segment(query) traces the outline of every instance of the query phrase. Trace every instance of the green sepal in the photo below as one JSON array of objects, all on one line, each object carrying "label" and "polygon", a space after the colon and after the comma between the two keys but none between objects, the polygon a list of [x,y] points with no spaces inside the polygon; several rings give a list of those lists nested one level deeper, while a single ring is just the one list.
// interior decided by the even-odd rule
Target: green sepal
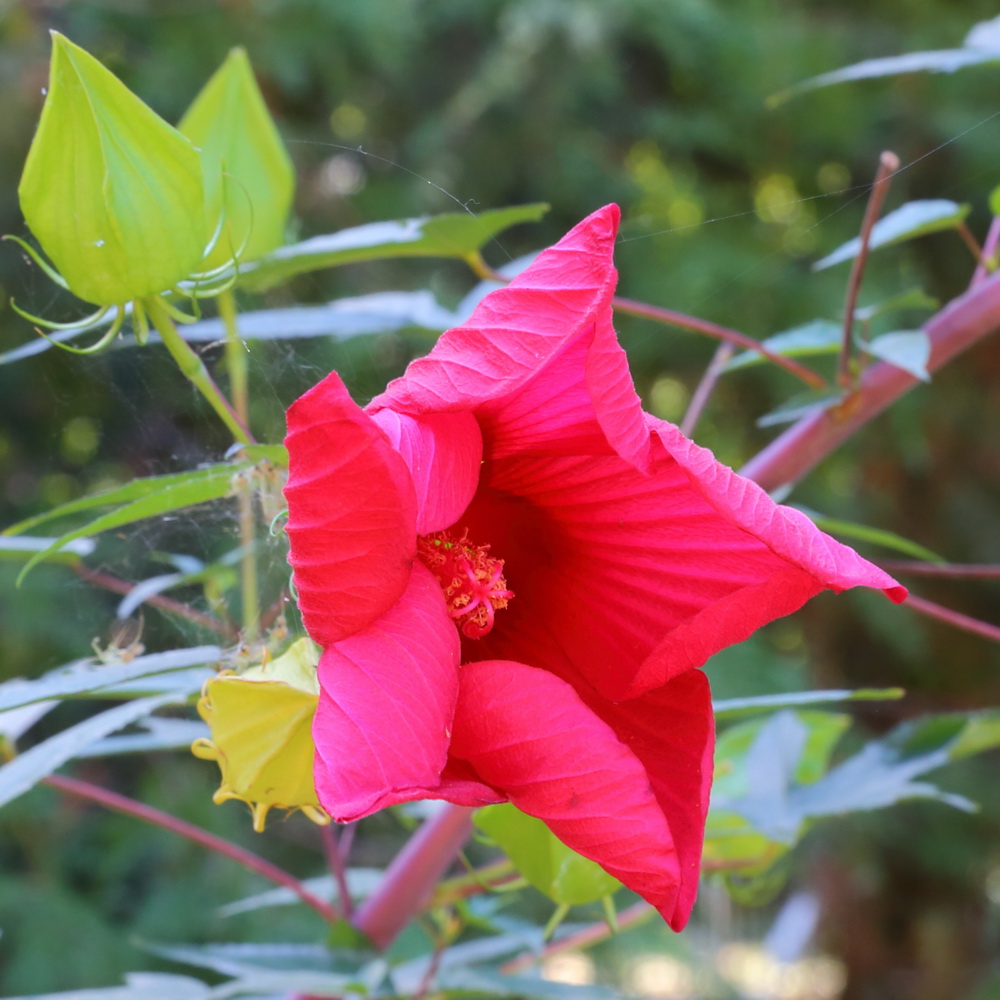
[{"label": "green sepal", "polygon": [[620,888],[620,883],[594,862],[580,855],[561,842],[542,821],[522,813],[510,803],[483,807],[473,815],[475,825],[502,848],[518,871],[533,886],[560,906],[579,905],[600,900]]},{"label": "green sepal", "polygon": [[167,290],[197,269],[205,248],[204,192],[199,157],[191,142],[159,117],[92,56],[54,31],[48,92],[19,186],[20,202],[27,224],[74,294],[98,305],[114,305]]},{"label": "green sepal", "polygon": [[204,170],[209,229],[224,212],[225,223],[204,268],[225,264],[235,256],[248,260],[256,259],[281,245],[294,193],[294,169],[262,96],[244,48],[234,48],[192,103],[178,127],[200,150]]}]

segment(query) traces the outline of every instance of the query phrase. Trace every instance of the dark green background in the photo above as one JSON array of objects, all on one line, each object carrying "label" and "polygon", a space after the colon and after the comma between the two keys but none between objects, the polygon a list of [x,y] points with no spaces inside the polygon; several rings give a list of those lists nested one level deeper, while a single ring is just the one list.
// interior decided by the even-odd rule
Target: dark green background
[{"label": "dark green background", "polygon": [[[809,262],[856,233],[878,153],[892,148],[909,167],[893,183],[888,207],[916,197],[943,197],[972,203],[971,227],[981,238],[988,223],[987,196],[1000,179],[1000,67],[984,67],[949,76],[918,75],[830,88],[767,111],[764,98],[797,80],[868,57],[959,45],[969,26],[996,13],[990,3],[653,0],[274,0],[94,2],[0,5],[0,231],[26,236],[15,188],[42,100],[50,28],[56,28],[100,58],[163,116],[174,122],[232,44],[245,44],[297,168],[297,234],[306,236],[378,219],[543,200],[553,205],[545,222],[511,231],[485,251],[493,265],[552,241],[589,211],[613,199],[625,212],[618,260],[622,293],[736,327],[757,338],[841,310],[846,269],[810,274]],[[305,915],[260,916],[241,928],[213,917],[213,906],[258,885],[223,861],[126,820],[83,809],[42,789],[5,810],[0,828],[0,990],[12,994],[108,983],[149,961],[121,943],[128,934],[164,939],[309,938],[317,928]],[[955,769],[941,780],[985,805],[976,818],[924,803],[821,826],[796,855],[795,879],[825,902],[818,944],[848,963],[847,1000],[986,998],[996,994],[998,906],[985,895],[985,878],[1000,867],[996,756]],[[114,480],[190,466],[224,451],[226,437],[157,347],[78,360],[54,351],[0,370],[0,511],[4,524]],[[794,498],[825,513],[895,530],[956,561],[1000,562],[1000,346],[994,338],[904,400],[813,473]],[[997,648],[864,595],[821,599],[711,667],[718,692],[732,694],[811,686],[905,685],[904,702],[858,713],[873,732],[920,711],[996,705],[1000,697]],[[0,564],[0,676],[32,675],[85,653],[93,636],[107,642],[115,602],[60,568],[41,568],[16,592],[11,571]],[[429,341],[418,333],[337,343],[262,344],[251,358],[255,424],[261,438],[280,439],[283,407],[331,367],[341,371],[360,400],[374,393]],[[211,774],[194,760],[90,765],[82,771],[249,843],[306,876],[321,870],[317,837],[300,819],[278,826],[272,838],[252,840],[238,806],[210,806]],[[647,407],[677,420],[715,345],[697,336],[622,317],[618,325]],[[473,283],[458,263],[408,261],[361,265],[306,278],[244,306],[312,301],[385,289],[430,287],[450,305]],[[799,388],[786,374],[758,369],[724,379],[696,437],[737,465],[769,438],[753,421]],[[93,564],[135,580],[163,569],[149,558],[155,550],[218,554],[236,544],[232,512],[221,506],[103,544]],[[945,301],[968,282],[971,259],[955,235],[943,234],[873,256],[862,293],[863,304],[918,285]],[[78,315],[9,244],[0,250],[2,295],[58,320]],[[920,594],[997,622],[997,583],[917,583]],[[693,933],[710,942],[759,937],[774,911],[735,910],[721,929],[717,907],[702,906]],[[151,649],[178,643],[175,626],[147,610],[145,640]],[[0,351],[33,337],[29,324],[0,311]],[[383,857],[396,825],[377,819],[359,861]]]}]

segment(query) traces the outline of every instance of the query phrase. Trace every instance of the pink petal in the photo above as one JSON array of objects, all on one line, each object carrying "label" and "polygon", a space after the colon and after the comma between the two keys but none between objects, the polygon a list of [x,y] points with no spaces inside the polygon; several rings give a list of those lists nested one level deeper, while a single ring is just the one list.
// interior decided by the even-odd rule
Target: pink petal
[{"label": "pink petal", "polygon": [[416,417],[385,409],[372,413],[371,418],[386,434],[409,468],[416,492],[417,510],[416,530],[419,535],[446,529],[458,519],[471,501],[478,485],[482,456],[482,436],[475,418],[468,412],[428,414]]},{"label": "pink petal", "polygon": [[292,404],[288,412],[289,479],[284,491],[289,510],[287,529],[298,602],[307,629],[314,640],[324,647],[366,627],[398,600],[407,585],[416,546],[416,500],[409,470],[386,436],[353,401],[334,372]]},{"label": "pink petal", "polygon": [[595,319],[611,300],[617,278],[611,258],[620,214],[617,205],[608,205],[586,218],[507,286],[485,297],[466,324],[444,333],[428,356],[412,362],[403,376],[393,381],[371,404],[373,410],[386,407],[414,414],[438,411],[471,410],[516,392]]},{"label": "pink petal", "polygon": [[[680,905],[683,865],[698,864],[698,859],[679,855],[673,832],[675,822],[687,832],[703,821],[702,775],[694,774],[703,758],[704,741],[690,748],[682,741],[689,735],[684,725],[660,747],[664,757],[678,749],[682,757],[656,779],[668,785],[675,775],[682,775],[674,794],[666,796],[673,814],[666,815],[651,783],[652,777],[632,749],[583,702],[571,686],[546,671],[510,661],[487,661],[462,666],[452,755],[468,761],[484,782],[504,792],[519,809],[543,820],[564,843],[594,861],[653,904],[675,928],[684,924],[690,904]],[[677,705],[679,715],[699,709],[710,718],[710,706],[703,697],[699,705]],[[670,734],[673,706],[661,717],[662,731]],[[689,819],[681,814],[689,810],[695,815]],[[641,741],[647,735],[637,729]]]},{"label": "pink petal", "polygon": [[439,787],[446,762],[458,689],[459,642],[456,629],[448,617],[440,587],[428,570],[418,563],[403,597],[369,627],[325,649],[319,665],[321,696],[313,727],[316,748],[315,783],[320,802],[335,819],[345,823],[392,804],[425,797]]},{"label": "pink petal", "polygon": [[630,698],[702,663],[721,648],[746,638],[758,627],[796,609],[822,589],[863,585],[883,588],[895,600],[902,590],[884,573],[820,531],[806,518],[776,505],[755,486],[741,479],[677,434],[668,440],[690,467],[683,465],[654,437],[648,476],[616,457],[542,458],[513,455],[486,463],[486,480],[460,524],[505,562],[505,577],[515,596],[488,637],[465,645],[465,659],[511,659],[558,671],[566,661],[607,699]]}]

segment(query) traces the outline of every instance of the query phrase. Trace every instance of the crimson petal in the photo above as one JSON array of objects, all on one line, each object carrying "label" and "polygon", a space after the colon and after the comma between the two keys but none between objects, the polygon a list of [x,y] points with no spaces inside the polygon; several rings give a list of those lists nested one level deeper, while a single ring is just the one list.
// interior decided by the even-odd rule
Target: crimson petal
[{"label": "crimson petal", "polygon": [[316,747],[315,782],[320,804],[341,823],[359,818],[389,805],[437,794],[445,767],[458,689],[459,642],[457,632],[448,615],[439,585],[429,571],[417,564],[404,596],[371,626],[325,649],[319,667],[321,694],[313,729]]},{"label": "crimson petal", "polygon": [[467,412],[427,414],[415,417],[385,408],[372,414],[371,419],[382,429],[409,467],[416,493],[418,509],[416,527],[418,535],[446,529],[458,519],[471,501],[478,485],[483,448],[481,432],[475,418]]},{"label": "crimson petal", "polygon": [[517,391],[582,331],[591,327],[599,313],[607,307],[614,292],[617,274],[611,262],[620,212],[616,205],[607,205],[582,221],[555,245],[541,253],[533,264],[504,288],[498,289],[482,300],[466,323],[443,334],[427,357],[416,360],[371,403],[372,410],[388,407],[408,413],[472,410]]},{"label": "crimson petal", "polygon": [[[670,711],[702,714],[701,741],[691,747],[683,743],[690,735],[683,727],[671,735],[671,715],[660,720],[666,739],[659,752],[664,759],[677,749],[682,757],[662,770],[657,781],[665,788],[680,774],[675,795],[664,794],[672,814],[666,815],[645,765],[627,744],[630,719],[619,719],[623,738],[589,708],[570,685],[544,670],[509,661],[485,661],[462,666],[452,750],[454,756],[468,762],[483,781],[505,793],[517,808],[544,821],[564,843],[595,862],[654,905],[677,930],[685,923],[694,895],[686,887],[692,865],[697,871],[700,846],[691,834],[703,824],[705,780],[701,771],[711,727],[711,712],[706,689],[687,691],[688,703],[672,705]],[[682,854],[672,828],[684,829]]]},{"label": "crimson petal", "polygon": [[288,411],[289,478],[284,491],[289,507],[287,530],[299,606],[309,635],[324,647],[370,624],[399,598],[406,587],[416,549],[416,497],[407,465],[375,423],[353,402],[339,377],[333,373],[297,400]]}]

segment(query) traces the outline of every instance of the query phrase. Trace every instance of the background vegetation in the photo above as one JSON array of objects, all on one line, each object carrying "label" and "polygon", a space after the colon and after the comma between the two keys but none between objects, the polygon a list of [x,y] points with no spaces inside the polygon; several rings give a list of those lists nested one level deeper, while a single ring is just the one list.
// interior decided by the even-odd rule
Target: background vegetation
[{"label": "background vegetation", "polygon": [[[970,25],[997,12],[983,0],[966,1],[640,0],[250,0],[126,2],[0,3],[0,231],[25,235],[15,188],[42,101],[52,27],[95,54],[168,120],[174,121],[233,44],[245,45],[297,166],[299,237],[383,218],[547,200],[553,209],[542,223],[513,230],[486,251],[493,266],[550,242],[591,209],[615,199],[626,213],[618,261],[623,294],[701,316],[760,338],[818,317],[838,318],[847,271],[810,272],[810,262],[856,233],[879,151],[892,148],[908,167],[893,183],[888,207],[919,196],[971,202],[970,226],[981,238],[989,221],[987,194],[1000,182],[998,66],[845,85],[807,95],[769,111],[764,98],[798,80],[863,58],[959,44]],[[921,802],[826,825],[794,856],[795,883],[823,902],[816,949],[845,963],[844,998],[988,998],[999,989],[1000,822],[995,753],[951,770],[943,783],[984,804],[977,818]],[[224,925],[212,905],[258,888],[244,873],[158,831],[59,798],[43,788],[5,810],[0,838],[0,989],[8,994],[107,984],[146,959],[121,946],[122,937],[213,939]],[[1000,342],[994,338],[909,396],[818,469],[793,497],[825,514],[896,530],[954,561],[1000,563]],[[205,452],[205,410],[174,370],[123,350],[78,360],[54,351],[0,368],[0,525],[131,475],[189,467],[222,451]],[[918,712],[1000,703],[997,647],[862,595],[822,599],[711,665],[717,692],[732,695],[811,686],[905,686],[906,700],[859,712],[874,733]],[[78,639],[89,630],[105,645],[117,600],[55,566],[41,567],[15,592],[12,571],[0,563],[0,677],[32,675],[86,653]],[[280,438],[283,407],[330,368],[338,368],[362,401],[430,344],[425,332],[405,332],[373,338],[257,344],[252,357],[254,424]],[[90,775],[262,850],[303,876],[321,868],[320,842],[310,825],[294,819],[256,843],[240,808],[211,806],[212,772],[194,759],[92,763]],[[678,420],[715,346],[697,336],[622,316],[619,327],[647,408]],[[725,378],[696,436],[736,466],[768,439],[754,421],[796,389],[784,373],[757,368]],[[963,290],[970,272],[968,252],[951,232],[873,256],[861,300],[868,303],[917,285],[944,301]],[[451,305],[473,284],[465,268],[448,262],[390,261],[302,278],[293,291],[298,302],[427,285]],[[136,580],[156,570],[156,552],[235,544],[236,522],[222,505],[106,544],[101,556]],[[691,933],[678,942],[651,928],[642,944],[707,957],[729,942],[759,940],[783,900],[747,910],[710,889]],[[1,295],[54,318],[72,318],[71,309],[9,244],[0,253]],[[996,622],[998,582],[919,582],[919,594]],[[249,936],[280,919],[283,936],[308,935],[308,919],[290,909],[246,917]],[[30,326],[4,307],[0,313],[0,353],[33,337]],[[380,817],[364,849],[385,852],[399,834],[395,820]],[[152,649],[167,627],[155,611],[146,611],[144,641]],[[609,968],[624,967],[625,956],[610,945]]]}]

